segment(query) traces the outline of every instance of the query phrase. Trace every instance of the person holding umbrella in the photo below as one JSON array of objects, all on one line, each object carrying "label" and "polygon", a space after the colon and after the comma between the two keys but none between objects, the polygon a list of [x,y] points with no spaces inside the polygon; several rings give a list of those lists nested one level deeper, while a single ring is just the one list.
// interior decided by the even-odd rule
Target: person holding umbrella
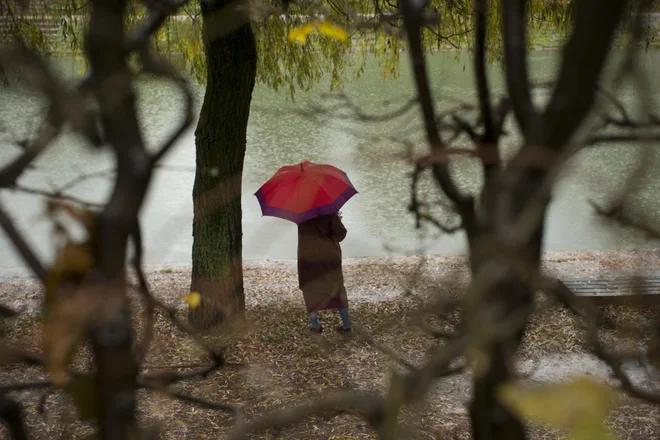
[{"label": "person holding umbrella", "polygon": [[311,331],[321,333],[323,329],[318,320],[318,311],[337,308],[343,324],[335,329],[341,332],[351,331],[351,324],[348,309],[348,300],[343,278],[341,242],[345,238],[347,231],[338,213],[340,208],[357,192],[345,173],[334,166],[314,163],[307,161],[297,165],[281,167],[255,194],[260,203],[263,215],[276,216],[298,224],[298,270],[299,286],[302,291],[305,304],[311,323]]}]

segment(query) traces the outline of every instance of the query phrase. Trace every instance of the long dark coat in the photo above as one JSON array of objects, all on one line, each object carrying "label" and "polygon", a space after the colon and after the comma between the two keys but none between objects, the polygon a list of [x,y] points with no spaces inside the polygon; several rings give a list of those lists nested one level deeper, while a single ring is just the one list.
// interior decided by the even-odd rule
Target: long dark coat
[{"label": "long dark coat", "polygon": [[298,225],[298,266],[299,286],[302,291],[307,311],[311,312],[320,310],[347,307],[348,303],[342,270],[342,252],[339,243],[345,238],[347,231],[337,214],[331,214],[309,220]]}]

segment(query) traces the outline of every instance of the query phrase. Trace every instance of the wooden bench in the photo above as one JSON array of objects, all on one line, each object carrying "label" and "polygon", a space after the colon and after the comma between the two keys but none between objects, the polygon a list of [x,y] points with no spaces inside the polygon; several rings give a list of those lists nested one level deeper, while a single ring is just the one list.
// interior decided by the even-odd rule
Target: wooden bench
[{"label": "wooden bench", "polygon": [[644,277],[627,277],[608,279],[583,279],[561,280],[561,282],[573,292],[577,296],[594,302],[599,305],[616,304],[655,305],[660,305],[660,277],[652,276]]}]

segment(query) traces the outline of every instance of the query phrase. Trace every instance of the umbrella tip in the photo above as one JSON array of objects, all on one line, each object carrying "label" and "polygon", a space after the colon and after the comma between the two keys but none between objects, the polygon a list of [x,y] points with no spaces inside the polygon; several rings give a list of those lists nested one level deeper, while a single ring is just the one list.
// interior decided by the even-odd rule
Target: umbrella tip
[{"label": "umbrella tip", "polygon": [[303,164],[301,161],[300,166],[300,170],[303,171],[304,171],[303,168]]}]

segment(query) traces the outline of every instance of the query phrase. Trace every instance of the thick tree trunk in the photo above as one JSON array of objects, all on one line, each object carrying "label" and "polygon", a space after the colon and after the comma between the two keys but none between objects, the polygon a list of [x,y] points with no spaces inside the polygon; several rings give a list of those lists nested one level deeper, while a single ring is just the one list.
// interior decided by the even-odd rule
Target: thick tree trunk
[{"label": "thick tree trunk", "polygon": [[196,132],[196,172],[193,193],[194,215],[193,226],[192,273],[192,291],[200,292],[202,299],[201,305],[189,313],[190,322],[198,329],[206,329],[237,315],[242,315],[244,308],[242,261],[242,231],[241,184],[250,104],[256,76],[257,55],[254,34],[248,22],[227,34],[223,34],[222,29],[226,29],[227,3],[222,1],[212,6],[202,5],[206,57],[207,61],[207,83],[205,96]]},{"label": "thick tree trunk", "polygon": [[[513,357],[524,335],[524,328],[522,325],[514,335],[496,339],[485,349],[489,359],[488,368],[483,375],[475,377],[470,413],[474,440],[524,440],[526,436],[524,425],[499,402],[497,396],[498,387],[513,378]],[[476,245],[478,237],[470,237],[471,247],[470,261],[472,274],[475,278],[485,271],[492,271],[500,275],[499,282],[486,292],[484,299],[478,305],[483,313],[495,322],[503,322],[521,310],[531,310],[534,294],[528,278],[513,268],[515,263],[511,264],[496,253],[485,252]],[[496,237],[507,244],[511,236],[516,233],[514,227],[521,213],[540,185],[543,173],[527,170],[509,170],[506,176],[490,188],[486,188],[482,198],[484,202],[482,227],[478,234]],[[530,239],[516,250],[516,254],[528,265],[527,271],[537,271],[540,265],[545,212]]]}]

